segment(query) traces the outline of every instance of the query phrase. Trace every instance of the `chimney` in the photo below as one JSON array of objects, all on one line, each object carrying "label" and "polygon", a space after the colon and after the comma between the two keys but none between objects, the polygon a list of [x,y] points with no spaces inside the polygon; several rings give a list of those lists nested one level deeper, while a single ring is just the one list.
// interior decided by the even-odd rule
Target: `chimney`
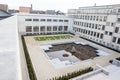
[{"label": "chimney", "polygon": [[31,3],[31,5],[31,12],[33,7]]},{"label": "chimney", "polygon": [[96,3],[94,3],[94,6],[96,6]]}]

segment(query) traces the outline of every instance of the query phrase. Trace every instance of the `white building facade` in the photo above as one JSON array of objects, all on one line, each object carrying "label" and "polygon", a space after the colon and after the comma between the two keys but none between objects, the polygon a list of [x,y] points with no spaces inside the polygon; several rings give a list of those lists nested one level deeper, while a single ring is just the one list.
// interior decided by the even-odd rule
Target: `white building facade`
[{"label": "white building facade", "polygon": [[68,15],[72,18],[73,18],[74,23],[73,28],[74,33],[78,36],[82,37],[86,39],[91,40],[98,43],[114,49],[120,51],[120,5],[106,5],[104,6],[99,6],[85,7],[81,7],[78,9],[69,9],[68,11]]},{"label": "white building facade", "polygon": [[61,33],[67,33],[72,31],[73,19],[70,18],[66,16],[62,15],[53,15],[37,14],[17,14],[18,20],[18,29],[20,34],[46,34]]}]

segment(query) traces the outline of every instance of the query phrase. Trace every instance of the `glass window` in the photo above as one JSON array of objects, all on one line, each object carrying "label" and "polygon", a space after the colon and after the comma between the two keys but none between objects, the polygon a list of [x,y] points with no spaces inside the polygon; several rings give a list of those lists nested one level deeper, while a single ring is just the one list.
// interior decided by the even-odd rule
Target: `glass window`
[{"label": "glass window", "polygon": [[61,31],[62,31],[62,26],[59,26],[58,30]]},{"label": "glass window", "polygon": [[32,32],[32,26],[26,26],[26,32]]},{"label": "glass window", "polygon": [[53,26],[53,31],[57,31],[57,26]]},{"label": "glass window", "polygon": [[119,31],[119,27],[115,27],[115,33],[118,33]]},{"label": "glass window", "polygon": [[39,32],[39,27],[38,26],[34,26],[33,29],[34,32]]},{"label": "glass window", "polygon": [[70,22],[68,20],[64,20],[64,22]]},{"label": "glass window", "polygon": [[103,34],[102,35],[101,33],[100,38],[103,39]]},{"label": "glass window", "polygon": [[64,26],[64,31],[67,31],[68,30],[68,26]]},{"label": "glass window", "polygon": [[33,21],[39,21],[39,19],[33,19]]},{"label": "glass window", "polygon": [[47,22],[51,22],[52,20],[51,19],[47,19]]},{"label": "glass window", "polygon": [[59,22],[63,22],[64,21],[60,19]]},{"label": "glass window", "polygon": [[25,19],[25,21],[32,21],[32,19]]},{"label": "glass window", "polygon": [[105,30],[105,25],[103,25],[102,28],[102,30]]},{"label": "glass window", "polygon": [[41,31],[45,31],[45,26],[41,26],[40,29]]},{"label": "glass window", "polygon": [[118,18],[117,21],[120,22],[120,18]]},{"label": "glass window", "polygon": [[111,32],[109,32],[110,37],[113,33]]},{"label": "glass window", "polygon": [[120,39],[119,37],[117,43],[120,44]]},{"label": "glass window", "polygon": [[45,21],[45,19],[41,19],[40,21]]},{"label": "glass window", "polygon": [[51,26],[47,26],[47,31],[51,31]]},{"label": "glass window", "polygon": [[57,22],[58,20],[57,19],[53,19],[53,22]]},{"label": "glass window", "polygon": [[116,39],[118,38],[114,37],[113,36],[112,42],[116,42]]}]

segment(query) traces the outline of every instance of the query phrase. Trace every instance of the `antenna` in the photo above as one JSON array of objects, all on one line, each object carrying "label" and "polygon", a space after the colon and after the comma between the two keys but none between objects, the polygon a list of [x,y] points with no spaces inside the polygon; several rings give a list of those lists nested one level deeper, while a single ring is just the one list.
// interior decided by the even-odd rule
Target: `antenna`
[{"label": "antenna", "polygon": [[94,3],[94,6],[96,6],[96,3]]}]

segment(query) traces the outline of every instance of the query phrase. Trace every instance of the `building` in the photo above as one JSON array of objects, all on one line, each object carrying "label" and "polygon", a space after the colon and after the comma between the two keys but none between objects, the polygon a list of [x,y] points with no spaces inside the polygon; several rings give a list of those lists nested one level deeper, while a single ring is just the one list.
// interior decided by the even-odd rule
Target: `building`
[{"label": "building", "polygon": [[24,13],[30,13],[31,9],[31,7],[19,7],[19,12]]},{"label": "building", "polygon": [[17,18],[18,22],[18,29],[20,34],[45,34],[60,33],[71,32],[72,30],[72,26],[73,22],[72,19],[66,16],[62,15],[54,15],[38,14],[17,14],[18,18],[17,16],[18,20]]},{"label": "building", "polygon": [[32,14],[45,14],[45,11],[39,10],[33,10],[29,12]]},{"label": "building", "polygon": [[[81,7],[78,9],[69,9],[68,12],[68,16],[62,15],[58,15],[38,14],[29,14],[30,8],[21,10],[23,12],[27,12],[25,13],[19,13],[6,19],[0,20],[0,37],[1,41],[0,46],[0,76],[1,74],[0,80],[22,80],[22,75],[24,74],[29,76],[28,73],[24,73],[27,69],[27,68],[23,69],[23,67],[25,65],[26,67],[26,63],[22,65],[20,57],[25,57],[20,55],[20,51],[22,47],[20,36],[28,34],[32,35],[37,34],[41,35],[46,34],[68,33],[74,33],[76,36],[96,42],[105,46],[109,47],[118,51],[120,51],[120,5],[108,5],[104,6],[99,6],[85,7]],[[111,76],[115,77],[111,79],[112,80],[117,79],[115,78],[119,79],[118,77],[120,72],[120,68],[115,66],[111,66],[109,70],[113,70],[115,72],[108,72],[111,74],[107,76],[105,75],[100,75],[110,80],[110,75]],[[67,69],[71,70],[73,69],[69,67],[73,67],[77,71],[79,67],[85,68],[85,65],[81,62],[79,62],[83,64],[79,66],[77,64],[73,64],[73,66],[70,66],[63,69],[60,69],[60,72],[57,68],[56,70],[61,73],[63,71],[67,74],[65,71]],[[97,64],[97,62],[101,64],[105,59],[103,56],[99,58],[98,57],[95,59]],[[93,59],[93,58],[89,60],[92,62],[90,62],[86,60],[85,62],[88,67],[89,63],[90,65],[95,66]],[[110,50],[114,57],[119,57],[118,53],[112,50]],[[94,78],[90,76],[85,80],[89,80],[90,77],[91,79],[92,80],[96,80],[97,75],[95,74],[96,77]],[[109,65],[108,61],[103,65]],[[4,12],[3,10],[0,10],[0,14]],[[101,47],[100,49],[104,48],[98,45],[95,47]],[[30,50],[31,48],[32,45],[28,46]],[[99,80],[105,80],[100,78],[98,77]],[[35,47],[36,48],[40,46],[40,44]],[[91,43],[95,46],[97,44]],[[44,62],[51,62],[48,60]],[[33,54],[35,50],[36,49],[33,49]],[[49,68],[48,72],[51,73]],[[107,56],[108,59],[111,56]],[[100,61],[96,60],[100,58]],[[25,70],[22,73],[22,69]],[[37,61],[34,62],[39,62],[39,60]],[[45,59],[46,59],[44,55],[43,55]],[[38,72],[40,71],[35,70]],[[39,68],[39,66],[36,67]],[[52,68],[54,68],[53,65]],[[105,49],[108,50],[110,49]],[[119,73],[118,71],[119,68]],[[24,79],[27,80],[29,79]]]},{"label": "building", "polygon": [[19,10],[11,9],[9,9],[8,12],[10,14],[19,13]]},{"label": "building", "polygon": [[68,11],[68,15],[72,18],[73,18],[74,21],[73,30],[76,35],[84,38],[98,43],[111,48],[117,50],[119,50],[120,52],[120,4],[116,4],[118,5],[111,5],[97,6],[81,7],[78,9],[69,9]]},{"label": "building", "polygon": [[0,20],[10,17],[11,15],[7,12],[3,10],[0,10]]},{"label": "building", "polygon": [[7,11],[8,9],[8,5],[6,4],[0,4],[0,10],[2,10]]},{"label": "building", "polygon": [[53,15],[55,15],[56,14],[55,10],[46,10],[46,14]]}]

